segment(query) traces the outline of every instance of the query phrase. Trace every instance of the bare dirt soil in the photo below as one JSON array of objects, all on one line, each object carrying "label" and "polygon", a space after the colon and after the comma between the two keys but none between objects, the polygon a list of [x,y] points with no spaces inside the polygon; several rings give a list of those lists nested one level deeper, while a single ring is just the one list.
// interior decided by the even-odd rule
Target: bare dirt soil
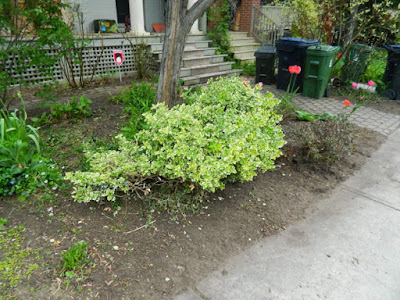
[{"label": "bare dirt soil", "polygon": [[[336,185],[350,176],[363,165],[365,161],[385,140],[384,136],[376,132],[354,126],[354,146],[350,154],[329,168],[317,162],[306,162],[296,158],[296,139],[288,137],[289,142],[284,149],[285,155],[277,161],[275,169],[259,175],[251,182],[228,184],[225,190],[209,195],[209,201],[198,215],[189,215],[185,221],[174,222],[164,213],[157,214],[150,219],[140,216],[140,203],[126,197],[117,213],[110,203],[98,204],[80,204],[72,201],[69,189],[53,194],[52,199],[45,201],[39,194],[30,200],[21,203],[14,197],[0,200],[0,217],[8,219],[7,227],[23,225],[24,247],[37,250],[36,260],[39,266],[38,270],[33,272],[30,278],[23,277],[21,283],[7,293],[10,299],[172,299],[174,295],[196,282],[220,266],[231,256],[249,247],[263,237],[275,234],[312,213],[320,199],[327,197]],[[78,121],[64,120],[43,130],[47,137],[52,134],[54,139],[63,139],[62,130],[79,128],[81,139],[103,139],[115,135],[124,120],[121,107],[106,100],[108,95],[94,97],[94,117]],[[82,240],[88,242],[91,265],[85,267],[81,283],[60,276],[60,254],[76,242]],[[302,123],[294,120],[286,120],[281,124],[287,134]],[[55,155],[55,159],[74,151],[75,141],[71,140],[69,146]],[[73,168],[75,162],[73,155],[67,168]]]}]

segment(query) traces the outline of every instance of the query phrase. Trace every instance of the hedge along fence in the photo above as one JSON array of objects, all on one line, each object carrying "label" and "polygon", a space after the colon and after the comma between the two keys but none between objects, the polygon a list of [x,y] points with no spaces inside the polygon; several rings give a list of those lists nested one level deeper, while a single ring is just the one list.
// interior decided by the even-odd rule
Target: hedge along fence
[{"label": "hedge along fence", "polygon": [[[122,74],[134,74],[136,71],[136,63],[134,59],[134,53],[136,49],[135,45],[141,41],[147,44],[151,47],[151,43],[159,43],[159,37],[136,37],[131,39],[133,46],[124,38],[120,37],[95,37],[91,38],[90,46],[85,47],[82,57],[83,58],[84,76],[91,77],[95,63],[96,65],[95,75],[99,75],[120,71],[113,58],[113,50],[123,50],[124,56],[124,61],[120,68]],[[18,72],[20,65],[24,63],[16,56],[12,65],[12,71],[11,76],[16,79],[22,78],[28,84],[38,84],[53,81],[67,81],[65,69],[63,73],[63,61],[56,62],[53,66],[53,76],[43,76],[36,65],[22,70],[22,72]],[[54,48],[52,49],[43,49],[44,54],[57,56],[59,49]],[[150,71],[158,72],[159,66],[155,61],[151,62]],[[79,74],[79,64],[74,64],[73,70],[74,74]],[[7,65],[11,62],[7,60]]]}]

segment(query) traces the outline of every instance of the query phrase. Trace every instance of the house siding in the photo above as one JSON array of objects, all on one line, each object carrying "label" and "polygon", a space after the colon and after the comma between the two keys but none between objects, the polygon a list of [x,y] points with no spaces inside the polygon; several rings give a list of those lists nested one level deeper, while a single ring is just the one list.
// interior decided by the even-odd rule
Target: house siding
[{"label": "house siding", "polygon": [[164,12],[165,4],[165,0],[145,0],[144,3],[144,12],[145,26],[145,30],[148,32],[154,32],[153,27],[152,29],[152,24],[165,24],[165,17]]},{"label": "house siding", "polygon": [[[93,21],[101,19],[114,20],[117,22],[117,14],[115,1],[105,0],[97,0],[93,1],[89,0],[72,0],[71,5],[80,3],[84,19],[84,29],[89,33],[94,31]],[[75,30],[79,30],[76,27]]]}]

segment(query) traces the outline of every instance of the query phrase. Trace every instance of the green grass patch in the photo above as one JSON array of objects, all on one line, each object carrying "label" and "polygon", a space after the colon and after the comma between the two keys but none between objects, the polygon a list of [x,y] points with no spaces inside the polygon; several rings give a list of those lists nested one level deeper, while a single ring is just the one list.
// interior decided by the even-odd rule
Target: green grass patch
[{"label": "green grass patch", "polygon": [[[38,265],[33,262],[32,256],[36,252],[30,249],[24,249],[23,242],[24,244],[24,238],[21,233],[24,229],[23,225],[17,227],[1,231],[0,232],[0,292],[1,297],[6,297],[10,295],[13,289],[17,287],[24,279],[29,279],[33,272],[38,269]],[[6,220],[1,218],[4,227]]]}]

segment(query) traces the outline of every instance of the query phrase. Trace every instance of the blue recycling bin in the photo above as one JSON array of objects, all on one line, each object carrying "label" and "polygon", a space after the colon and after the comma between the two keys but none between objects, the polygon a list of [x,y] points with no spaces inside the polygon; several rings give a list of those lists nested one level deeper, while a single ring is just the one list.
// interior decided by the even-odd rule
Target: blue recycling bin
[{"label": "blue recycling bin", "polygon": [[296,81],[294,85],[294,89],[299,88],[299,93],[302,89],[302,86],[304,74],[306,55],[306,51],[308,47],[321,44],[320,40],[310,40],[295,38],[288,37],[284,37],[277,41],[276,46],[278,56],[279,60],[278,66],[277,85],[277,89],[286,90],[290,80],[291,75],[288,70],[289,66],[296,65],[300,66],[302,70],[300,74],[296,76]]}]

